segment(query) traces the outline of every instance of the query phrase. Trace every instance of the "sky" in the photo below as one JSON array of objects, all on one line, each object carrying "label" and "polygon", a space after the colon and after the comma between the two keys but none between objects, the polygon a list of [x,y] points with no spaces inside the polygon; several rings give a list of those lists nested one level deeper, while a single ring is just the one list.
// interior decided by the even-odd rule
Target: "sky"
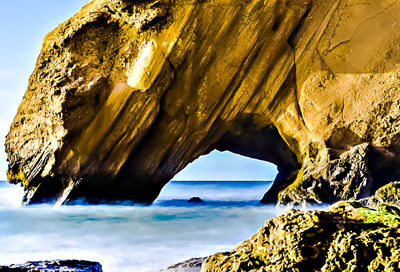
[{"label": "sky", "polygon": [[[27,87],[29,77],[34,69],[37,57],[40,51],[43,40],[46,34],[73,15],[88,1],[84,0],[0,0],[1,7],[0,26],[0,142],[0,180],[6,180],[7,161],[4,146],[5,138]],[[276,167],[269,163],[247,158],[227,152],[220,152],[214,151],[210,154],[203,156],[189,165],[173,179],[178,180],[273,180],[276,174]]]}]

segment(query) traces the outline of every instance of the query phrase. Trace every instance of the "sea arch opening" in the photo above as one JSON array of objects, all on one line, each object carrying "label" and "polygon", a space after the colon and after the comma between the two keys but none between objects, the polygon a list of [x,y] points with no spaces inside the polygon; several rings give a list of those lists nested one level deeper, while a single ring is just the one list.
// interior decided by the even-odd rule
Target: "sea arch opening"
[{"label": "sea arch opening", "polygon": [[[111,192],[117,195],[119,199],[126,199],[149,204],[158,199],[165,197],[164,193],[169,190],[174,179],[211,180],[247,180],[262,179],[275,180],[269,188],[259,190],[260,195],[259,199],[262,203],[269,204],[275,203],[279,192],[287,185],[293,174],[300,167],[296,156],[275,127],[267,125],[263,127],[255,126],[248,118],[239,120],[236,125],[216,124],[217,129],[210,130],[207,134],[193,132],[189,137],[185,137],[183,142],[167,142],[163,140],[172,138],[171,131],[162,126],[163,122],[160,121],[159,126],[155,126],[144,144],[135,150],[117,177],[118,184],[113,183],[113,188],[104,192]],[[251,162],[265,165],[261,169],[267,169],[266,165],[276,165],[277,175],[266,176],[261,178],[252,177],[248,174],[240,177],[231,170],[239,170]],[[211,171],[197,166],[203,164],[218,168]],[[196,167],[200,168],[191,176],[185,176],[187,171],[192,172]],[[221,176],[203,176],[207,173],[217,173]],[[230,163],[231,167],[224,171],[223,166],[229,166]],[[238,162],[234,168],[232,159]],[[160,135],[168,135],[161,139]],[[183,195],[176,196],[183,199]],[[229,158],[220,158],[228,155]],[[217,163],[213,159],[221,162]]]},{"label": "sea arch opening", "polygon": [[176,199],[184,200],[205,201],[251,201],[260,200],[268,189],[270,188],[278,172],[276,165],[269,162],[240,155],[227,151],[223,151],[213,150],[211,153],[200,156],[198,159],[189,164],[172,179],[162,190],[156,201],[164,201]]}]

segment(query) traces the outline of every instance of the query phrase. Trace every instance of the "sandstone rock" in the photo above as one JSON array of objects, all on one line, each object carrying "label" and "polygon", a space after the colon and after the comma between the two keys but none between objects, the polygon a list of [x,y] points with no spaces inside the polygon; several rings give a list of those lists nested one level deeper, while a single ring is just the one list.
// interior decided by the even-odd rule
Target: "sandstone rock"
[{"label": "sandstone rock", "polygon": [[392,0],[291,0],[283,1],[244,0],[171,1],[167,0],[92,0],[72,18],[47,35],[27,90],[7,137],[6,146],[9,161],[8,180],[12,183],[22,183],[25,189],[25,203],[46,202],[62,203],[84,197],[93,201],[123,199],[149,203],[155,199],[163,186],[190,162],[215,149],[225,150],[271,162],[278,166],[279,172],[274,184],[262,202],[300,203],[304,200],[315,202],[360,198],[370,195],[379,187],[400,177],[399,159],[400,105],[400,30],[400,4]]},{"label": "sandstone rock", "polygon": [[99,263],[95,262],[84,261],[72,260],[56,260],[53,261],[28,262],[24,264],[18,265],[4,266],[0,266],[0,271],[9,272],[67,272],[65,271],[72,272],[103,272],[102,267]]},{"label": "sandstone rock", "polygon": [[177,264],[176,264],[160,271],[161,272],[200,272],[202,264],[206,258],[193,258]]},{"label": "sandstone rock", "polygon": [[375,194],[371,197],[365,200],[364,201],[367,206],[380,211],[384,212],[388,212],[400,216],[400,182],[392,182],[384,186],[377,190]]},{"label": "sandstone rock", "polygon": [[335,202],[342,199],[359,199],[363,197],[368,196],[371,191],[373,184],[370,183],[371,178],[369,172],[367,158],[367,144],[362,144],[353,147],[349,150],[340,155],[339,159],[333,159],[316,169],[315,165],[310,165],[300,170],[295,182],[279,193],[278,197],[279,203],[284,203],[293,202],[297,203],[308,202],[320,203],[325,202]]},{"label": "sandstone rock", "polygon": [[398,180],[397,182],[393,182],[386,185],[377,190],[375,194],[371,197],[370,197],[368,201],[368,205],[375,208],[381,206],[381,205],[392,206],[399,208],[400,208],[400,183]]},{"label": "sandstone rock", "polygon": [[290,210],[266,222],[265,226],[248,240],[240,244],[231,252],[215,254],[207,259],[202,266],[202,272],[267,271],[296,271],[300,272],[319,271],[323,272],[334,271],[400,271],[400,233],[398,228],[400,224],[400,217],[391,213],[375,211],[361,206],[361,204],[342,202],[331,207],[326,211],[305,211]]}]

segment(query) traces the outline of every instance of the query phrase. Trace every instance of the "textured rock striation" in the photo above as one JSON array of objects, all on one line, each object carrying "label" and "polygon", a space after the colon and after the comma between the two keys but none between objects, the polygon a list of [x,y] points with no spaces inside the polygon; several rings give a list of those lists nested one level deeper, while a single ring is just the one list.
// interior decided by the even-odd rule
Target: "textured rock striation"
[{"label": "textured rock striation", "polygon": [[63,203],[84,197],[94,201],[124,199],[148,203],[153,201],[166,183],[189,163],[214,149],[225,150],[274,163],[278,166],[279,173],[272,188],[265,195],[262,202],[332,202],[343,199],[358,199],[370,195],[383,185],[400,177],[399,159],[400,105],[400,32],[398,27],[400,18],[400,2],[393,0],[284,0],[263,1],[259,0],[209,0],[203,1],[181,0],[93,0],[74,16],[47,35],[27,90],[6,140],[6,147],[9,163],[8,178],[11,183],[22,183],[25,189],[25,204],[45,201]]},{"label": "textured rock striation", "polygon": [[[395,182],[392,182],[378,189],[373,196],[368,199],[367,204],[368,206],[373,208],[378,209],[383,206],[385,207],[389,206],[400,209],[400,183],[399,181]],[[399,211],[399,217],[400,215],[400,210]]]},{"label": "textured rock striation", "polygon": [[339,202],[325,211],[305,211],[290,210],[266,222],[265,226],[248,240],[241,243],[232,252],[218,253],[205,260],[202,266],[201,272],[268,271],[274,272],[283,271],[296,271],[300,272],[317,271],[323,272],[342,271],[400,271],[400,216],[389,212],[372,210],[364,207],[357,203]]}]

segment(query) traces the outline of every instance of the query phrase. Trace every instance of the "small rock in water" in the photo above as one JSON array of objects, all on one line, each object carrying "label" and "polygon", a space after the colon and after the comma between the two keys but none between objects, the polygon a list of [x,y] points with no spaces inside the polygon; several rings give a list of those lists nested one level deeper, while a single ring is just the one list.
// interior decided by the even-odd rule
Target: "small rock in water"
[{"label": "small rock in water", "polygon": [[64,271],[73,272],[103,272],[101,264],[97,262],[84,261],[80,260],[55,260],[53,261],[48,261],[28,262],[24,264],[16,265],[4,266],[0,266],[0,272],[6,272],[10,271],[21,272],[66,272]]},{"label": "small rock in water", "polygon": [[190,259],[177,264],[171,266],[167,268],[160,271],[161,272],[200,272],[202,264],[206,258],[192,258]]},{"label": "small rock in water", "polygon": [[201,198],[197,197],[193,197],[187,201],[189,202],[187,203],[204,203],[204,202]]}]

